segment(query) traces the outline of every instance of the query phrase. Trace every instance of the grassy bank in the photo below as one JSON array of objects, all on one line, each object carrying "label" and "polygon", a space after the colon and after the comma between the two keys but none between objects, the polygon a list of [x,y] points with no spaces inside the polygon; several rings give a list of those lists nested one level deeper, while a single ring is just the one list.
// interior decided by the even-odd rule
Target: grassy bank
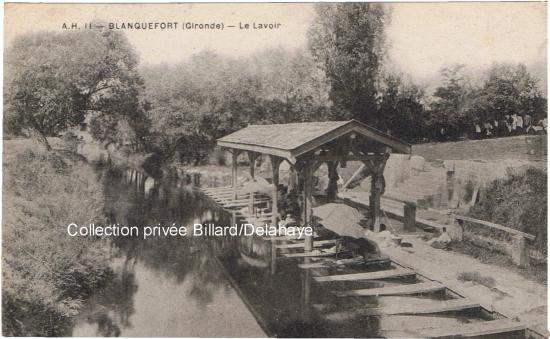
[{"label": "grassy bank", "polygon": [[[536,239],[527,243],[530,255],[542,258],[547,258],[547,172],[533,167],[523,171],[510,171],[507,177],[492,181],[487,187],[483,199],[469,210],[469,216],[503,225],[514,229],[534,235]],[[546,276],[547,264],[531,258],[529,267],[523,268],[516,268],[509,256],[496,248],[490,249],[478,246],[469,240],[452,243],[453,250],[473,256],[486,263],[493,264],[513,269],[522,275],[540,282],[546,282]],[[468,233],[504,242],[512,241],[510,234],[496,229],[485,228],[465,222],[464,227]]]},{"label": "grassy bank", "polygon": [[[102,224],[104,202],[101,182],[92,168],[78,157],[54,152],[45,154],[32,151],[32,147],[12,149],[3,156],[3,203],[2,306],[2,332],[4,336],[55,336],[66,335],[70,327],[71,318],[78,312],[83,301],[111,276],[104,245],[101,241],[82,238],[72,238],[67,235],[66,228],[69,223],[87,224],[93,222]],[[9,142],[4,149],[10,147]]]}]

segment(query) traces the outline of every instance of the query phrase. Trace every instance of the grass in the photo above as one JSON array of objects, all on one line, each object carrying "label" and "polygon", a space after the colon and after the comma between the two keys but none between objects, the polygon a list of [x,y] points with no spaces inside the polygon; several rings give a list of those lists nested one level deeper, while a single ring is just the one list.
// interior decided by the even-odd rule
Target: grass
[{"label": "grass", "polygon": [[470,281],[480,285],[487,286],[485,287],[491,288],[495,287],[496,283],[495,279],[491,277],[481,275],[479,272],[475,271],[465,271],[467,272],[462,272],[458,274],[458,280],[463,281]]},{"label": "grass", "polygon": [[502,267],[515,272],[523,276],[528,279],[545,284],[547,283],[547,266],[543,264],[539,265],[531,265],[525,268],[518,267],[513,263],[511,258],[507,255],[476,246],[468,242],[465,241],[461,242],[453,242],[449,245],[451,250],[476,258],[482,262],[488,264]]},{"label": "grass", "polygon": [[81,225],[93,222],[101,223],[104,219],[103,187],[97,173],[79,157],[58,149],[50,152],[41,152],[29,141],[18,140],[15,144],[11,140],[4,144],[3,170],[2,271],[2,335],[7,336],[61,336],[67,333],[72,318],[78,313],[83,301],[97,288],[105,283],[112,276],[108,263],[108,251],[101,240],[69,237],[66,232],[66,224],[73,222]]}]

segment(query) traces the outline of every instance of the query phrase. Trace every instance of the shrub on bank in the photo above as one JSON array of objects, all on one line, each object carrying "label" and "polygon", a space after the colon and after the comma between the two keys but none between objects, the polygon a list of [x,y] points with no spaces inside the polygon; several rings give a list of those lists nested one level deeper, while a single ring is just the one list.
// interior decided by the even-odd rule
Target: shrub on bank
[{"label": "shrub on bank", "polygon": [[101,241],[84,238],[75,238],[67,236],[66,227],[70,223],[86,224],[92,222],[99,223],[103,221],[103,196],[102,187],[97,175],[88,164],[53,153],[40,154],[30,150],[26,150],[9,157],[4,157],[3,207],[2,300],[2,327],[4,336],[57,336],[65,334],[71,318],[77,313],[84,299],[107,280],[111,274],[108,264],[106,251]]},{"label": "shrub on bank", "polygon": [[546,254],[547,234],[547,175],[546,171],[532,167],[523,172],[510,172],[506,178],[498,179],[492,182],[488,185],[484,199],[469,210],[469,214],[476,218],[493,222],[513,228],[536,236],[535,244],[538,249]]}]

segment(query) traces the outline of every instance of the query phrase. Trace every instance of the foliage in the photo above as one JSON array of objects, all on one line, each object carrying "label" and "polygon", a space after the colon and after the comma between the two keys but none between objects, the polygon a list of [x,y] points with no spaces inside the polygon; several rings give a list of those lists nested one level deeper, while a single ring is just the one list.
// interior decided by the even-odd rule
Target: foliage
[{"label": "foliage", "polygon": [[464,65],[454,65],[441,70],[441,74],[443,78],[443,84],[435,89],[434,95],[434,100],[431,104],[428,124],[432,127],[432,138],[438,138],[441,129],[445,130],[444,134],[453,138],[459,137],[466,129],[468,125],[468,110],[472,93],[472,87],[468,77],[464,73]]},{"label": "foliage", "polygon": [[498,179],[490,183],[486,189],[485,198],[478,204],[471,208],[469,214],[476,218],[493,222],[507,226],[536,236],[536,241],[537,245],[542,251],[546,252],[547,235],[547,173],[543,170],[530,167],[523,173],[518,173],[510,172],[506,178],[502,179]]},{"label": "foliage", "polygon": [[503,119],[505,115],[517,114],[522,115],[528,114],[538,119],[540,119],[546,116],[545,108],[546,102],[537,86],[537,81],[527,70],[524,64],[513,65],[509,64],[494,64],[486,73],[486,78],[483,85],[478,91],[476,98],[478,106],[474,113],[477,118],[484,119],[495,119],[499,120]]},{"label": "foliage", "polygon": [[369,3],[344,3],[330,4],[317,4],[316,11],[316,17],[308,32],[309,44],[312,55],[321,66],[330,82],[330,99],[334,102],[333,118],[340,119],[347,119],[354,118],[369,124],[378,125],[377,113],[378,109],[377,100],[381,78],[382,65],[385,54],[385,26],[389,20],[389,16],[383,4]]},{"label": "foliage", "polygon": [[392,134],[408,142],[419,142],[425,135],[426,121],[424,104],[423,106],[424,93],[423,89],[409,81],[404,81],[401,76],[393,74],[388,74],[384,79],[378,114],[380,118],[379,128]]},{"label": "foliage", "polygon": [[[523,116],[528,114],[537,121],[546,117],[546,100],[542,95],[538,86],[538,80],[529,73],[523,64],[514,65],[508,64],[494,64],[480,77],[478,85],[474,85],[474,80],[465,72],[465,65],[455,65],[442,69],[443,84],[437,88],[433,94],[434,98],[427,115],[426,123],[429,127],[429,133],[425,136],[431,139],[438,139],[444,138],[456,139],[473,130],[475,123],[482,124],[487,121],[502,121],[505,115],[519,114]],[[445,130],[443,136],[440,132],[441,128]]]},{"label": "foliage", "polygon": [[2,263],[2,322],[4,335],[33,336],[62,336],[70,317],[77,313],[84,298],[88,296],[110,276],[106,254],[101,242],[90,239],[68,237],[66,227],[71,221],[81,225],[102,221],[103,209],[102,188],[91,168],[84,163],[73,161],[54,153],[43,155],[28,150],[4,160],[3,250]]},{"label": "foliage", "polygon": [[[55,136],[72,126],[76,126],[84,121],[86,114],[94,112],[96,120],[104,118],[111,122],[106,127],[111,128],[114,121],[118,121],[120,117],[126,117],[139,132],[143,132],[147,125],[143,118],[143,104],[139,100],[139,93],[142,87],[142,81],[136,70],[138,59],[136,54],[126,38],[122,33],[114,31],[85,30],[59,33],[43,32],[33,33],[17,37],[6,53],[5,99],[5,130],[12,133],[20,133],[30,130],[42,137]],[[98,127],[93,133],[100,140],[108,139],[108,133]]]},{"label": "foliage", "polygon": [[152,124],[153,143],[156,150],[166,158],[188,163],[199,164],[206,160],[217,139],[251,123],[282,123],[323,119],[329,105],[327,84],[323,74],[315,65],[312,59],[302,51],[291,52],[275,49],[262,52],[246,58],[236,59],[221,56],[209,51],[202,52],[192,57],[189,61],[173,66],[164,65],[145,68],[142,71],[146,84],[146,100],[151,103],[150,119]]}]

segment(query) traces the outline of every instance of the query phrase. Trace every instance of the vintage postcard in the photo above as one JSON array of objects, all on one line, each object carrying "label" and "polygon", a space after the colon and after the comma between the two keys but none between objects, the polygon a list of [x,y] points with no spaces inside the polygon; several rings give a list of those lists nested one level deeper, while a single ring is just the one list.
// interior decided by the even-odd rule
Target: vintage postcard
[{"label": "vintage postcard", "polygon": [[214,337],[505,338],[547,338],[547,325],[547,2],[341,2],[331,3],[4,3],[2,205],[2,335],[33,337]]}]

